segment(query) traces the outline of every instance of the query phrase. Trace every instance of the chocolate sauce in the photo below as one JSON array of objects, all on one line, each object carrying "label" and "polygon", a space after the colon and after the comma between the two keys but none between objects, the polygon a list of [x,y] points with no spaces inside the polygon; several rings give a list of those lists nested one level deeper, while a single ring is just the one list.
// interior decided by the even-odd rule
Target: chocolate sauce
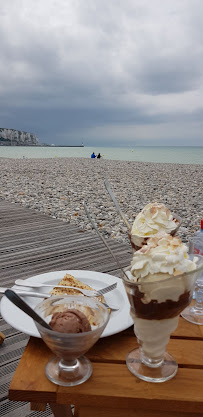
[{"label": "chocolate sauce", "polygon": [[143,238],[142,245],[142,246],[140,246],[135,245],[135,244],[132,239],[132,234],[130,233],[128,233],[128,235],[131,245],[135,252],[136,251],[137,251],[141,249],[141,247],[146,244],[147,244],[147,242],[149,238],[147,237],[148,238]]},{"label": "chocolate sauce", "polygon": [[152,300],[146,304],[142,302],[144,295],[145,294],[139,291],[138,286],[134,290],[134,294],[128,294],[128,296],[132,310],[135,311],[137,317],[144,319],[151,320],[159,320],[171,318],[178,316],[190,303],[192,297],[189,291],[185,291],[184,293],[180,295],[178,301],[168,300],[160,303],[156,300]]}]

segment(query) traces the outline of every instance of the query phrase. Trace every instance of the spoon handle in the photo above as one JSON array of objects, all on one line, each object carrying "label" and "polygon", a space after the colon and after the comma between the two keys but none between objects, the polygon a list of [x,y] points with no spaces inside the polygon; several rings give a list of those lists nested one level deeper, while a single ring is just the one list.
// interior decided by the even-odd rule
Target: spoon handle
[{"label": "spoon handle", "polygon": [[52,330],[52,329],[33,309],[26,303],[12,290],[9,289],[4,292],[5,296],[14,304],[37,322],[41,325],[45,327],[50,330]]},{"label": "spoon handle", "polygon": [[129,279],[127,275],[121,265],[117,258],[116,258],[114,254],[109,246],[106,241],[100,233],[96,225],[91,217],[86,205],[85,202],[83,203],[84,209],[89,220],[92,225],[92,226],[96,231],[98,235],[103,242],[106,247],[111,254],[111,255],[118,266],[119,268],[126,277],[129,281]]},{"label": "spoon handle", "polygon": [[104,181],[104,182],[106,189],[111,197],[112,201],[113,201],[116,208],[122,219],[126,225],[128,229],[128,231],[131,231],[131,227],[123,213],[113,192],[111,189],[110,185],[107,179],[105,180]]}]

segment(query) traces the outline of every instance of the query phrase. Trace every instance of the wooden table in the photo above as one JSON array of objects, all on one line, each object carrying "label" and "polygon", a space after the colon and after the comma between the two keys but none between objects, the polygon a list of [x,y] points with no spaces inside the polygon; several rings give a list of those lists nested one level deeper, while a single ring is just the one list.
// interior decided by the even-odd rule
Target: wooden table
[{"label": "wooden table", "polygon": [[178,373],[172,380],[158,384],[148,383],[140,380],[130,373],[125,364],[126,354],[137,345],[132,328],[113,336],[100,339],[96,344],[87,354],[93,365],[93,373],[89,380],[79,386],[67,388],[55,385],[48,380],[44,373],[44,366],[52,354],[41,339],[31,338],[27,346],[11,383],[9,391],[10,400],[31,402],[33,408],[39,408],[48,402],[55,411],[54,415],[69,416],[68,407],[66,414],[64,405],[74,404],[76,408],[76,414],[80,417],[102,417],[106,416],[117,417],[131,416],[142,417],[172,417],[203,416],[203,326],[194,325],[180,318],[178,329],[173,333],[167,349],[175,358],[179,365]]}]

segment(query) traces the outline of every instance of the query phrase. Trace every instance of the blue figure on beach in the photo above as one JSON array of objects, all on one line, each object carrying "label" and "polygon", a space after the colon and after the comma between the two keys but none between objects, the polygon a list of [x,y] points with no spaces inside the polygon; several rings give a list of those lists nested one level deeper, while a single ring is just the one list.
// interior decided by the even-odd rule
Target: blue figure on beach
[{"label": "blue figure on beach", "polygon": [[94,152],[93,152],[91,156],[91,158],[96,158],[96,156]]}]

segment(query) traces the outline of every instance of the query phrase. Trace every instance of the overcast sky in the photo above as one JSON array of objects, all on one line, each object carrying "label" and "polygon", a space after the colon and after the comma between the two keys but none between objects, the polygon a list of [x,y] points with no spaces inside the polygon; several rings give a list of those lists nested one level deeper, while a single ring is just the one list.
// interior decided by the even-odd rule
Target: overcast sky
[{"label": "overcast sky", "polygon": [[82,141],[86,146],[181,145],[203,145],[203,0],[198,0],[0,0],[0,127],[10,128],[35,133],[41,143],[70,144],[79,145]]}]

